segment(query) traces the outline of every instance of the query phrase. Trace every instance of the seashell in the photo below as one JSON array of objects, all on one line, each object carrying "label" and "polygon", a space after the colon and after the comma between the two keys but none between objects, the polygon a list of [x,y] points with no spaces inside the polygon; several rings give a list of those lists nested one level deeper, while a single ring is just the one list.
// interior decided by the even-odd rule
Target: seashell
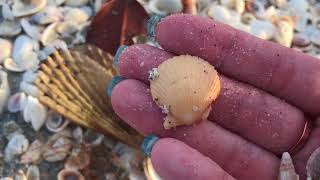
[{"label": "seashell", "polygon": [[240,13],[241,15],[245,10],[245,1],[243,0],[221,0],[221,5],[225,7],[229,7],[228,8],[236,10],[236,12]]},{"label": "seashell", "polygon": [[295,30],[298,30],[296,31],[301,32],[305,30],[308,24],[308,22],[311,18],[312,20],[312,15],[309,13],[305,13],[301,14],[297,14],[295,17],[295,28],[294,26]]},{"label": "seashell", "polygon": [[143,164],[144,173],[145,173],[147,180],[162,180],[160,176],[158,174],[154,168],[152,164],[151,159],[152,158],[148,157],[144,159]]},{"label": "seashell", "polygon": [[280,8],[284,7],[287,3],[287,0],[270,0],[270,3]]},{"label": "seashell", "polygon": [[307,163],[306,167],[308,176],[309,176],[313,179],[316,179],[320,177],[320,148],[317,148],[311,155],[308,160]]},{"label": "seashell", "polygon": [[278,179],[281,180],[299,180],[299,176],[296,174],[292,159],[291,158],[290,154],[288,152],[284,152],[282,155],[280,166],[280,169]]},{"label": "seashell", "polygon": [[29,21],[24,18],[23,17],[20,21],[21,26],[26,34],[36,40],[40,40],[41,35],[40,31],[42,30],[37,26],[32,25]]},{"label": "seashell", "polygon": [[148,3],[147,7],[151,12],[162,15],[166,15],[181,12],[183,9],[183,5],[181,1],[182,0],[150,0],[149,5]]},{"label": "seashell", "polygon": [[74,24],[79,25],[87,21],[89,18],[88,13],[83,10],[79,9],[75,9],[73,8],[68,11],[67,12],[64,17],[64,21],[67,22],[73,23]]},{"label": "seashell", "polygon": [[79,146],[74,148],[73,149],[71,153],[71,154],[68,159],[65,163],[65,168],[68,169],[81,170],[85,168],[89,165],[90,161],[90,150],[89,148],[82,145]]},{"label": "seashell", "polygon": [[49,140],[49,142],[48,147],[44,150],[43,154],[43,158],[47,161],[50,162],[55,162],[64,160],[70,152],[70,150],[72,146],[72,142],[70,139],[70,135],[66,136],[62,134],[58,134],[60,135],[54,136]]},{"label": "seashell", "polygon": [[13,21],[3,20],[4,21],[0,21],[0,36],[11,37],[12,37],[19,34],[20,33],[22,29],[20,25],[17,21]]},{"label": "seashell", "polygon": [[25,71],[22,77],[22,79],[23,81],[28,83],[32,83],[37,79],[38,73],[31,70],[26,70],[28,71]]},{"label": "seashell", "polygon": [[10,89],[8,80],[8,76],[6,72],[1,70],[0,71],[0,114],[4,111],[4,107],[5,107],[9,97],[10,93]]},{"label": "seashell", "polygon": [[2,177],[4,178],[0,178],[0,180],[13,180],[13,178],[9,177]]},{"label": "seashell", "polygon": [[[176,126],[185,125],[190,125],[202,119],[206,119],[211,110],[211,103],[218,97],[220,90],[220,82],[217,71],[208,63],[200,58],[181,55],[183,56],[177,56],[170,59],[161,64],[158,68],[159,76],[150,82],[151,93],[154,100],[162,109],[163,113],[167,114],[164,123],[164,128],[169,129]],[[192,84],[200,82],[202,84]]]},{"label": "seashell", "polygon": [[238,24],[241,20],[240,14],[234,11],[228,9],[222,6],[218,5],[211,5],[208,10],[208,16],[209,16],[216,20],[230,25],[234,24]]},{"label": "seashell", "polygon": [[70,6],[77,7],[82,6],[88,3],[90,1],[88,0],[66,0],[65,5]]},{"label": "seashell", "polygon": [[77,180],[85,180],[84,176],[78,171],[73,169],[65,169],[61,170],[58,174],[57,179],[60,180],[66,180],[70,179]]},{"label": "seashell", "polygon": [[296,14],[303,13],[307,11],[309,7],[308,1],[306,0],[290,0],[287,4],[289,10],[290,10]]},{"label": "seashell", "polygon": [[52,111],[51,110],[48,114],[46,122],[46,126],[49,131],[54,132],[59,132],[66,128],[68,126],[69,122],[69,121],[65,119],[60,115]]},{"label": "seashell", "polygon": [[25,153],[21,155],[20,159],[20,163],[24,164],[35,163],[39,162],[40,158],[41,159],[44,148],[44,143],[37,139],[31,143],[29,147]]},{"label": "seashell", "polygon": [[256,20],[252,20],[250,24],[250,34],[254,35],[255,36],[265,40],[269,40],[272,39],[276,31],[276,29],[273,24],[267,21],[259,20],[254,19]]},{"label": "seashell", "polygon": [[58,38],[58,35],[56,29],[58,23],[53,23],[47,27],[43,32],[41,36],[41,41],[44,46],[47,46],[48,45]]},{"label": "seashell", "polygon": [[47,117],[47,111],[45,107],[35,98],[31,96],[28,96],[27,101],[27,103],[23,111],[23,117],[26,122],[30,122],[34,130],[37,131],[41,128],[45,121]]},{"label": "seashell", "polygon": [[80,10],[86,13],[88,17],[94,16],[93,15],[93,9],[89,6],[83,6],[79,8]]},{"label": "seashell", "polygon": [[12,113],[15,113],[23,110],[25,107],[27,103],[27,98],[25,94],[26,93],[21,92],[17,92],[19,93],[16,93],[9,98],[8,105],[8,111]]},{"label": "seashell", "polygon": [[262,2],[258,0],[254,0],[250,1],[245,1],[245,8],[247,12],[251,13],[258,18],[263,19],[264,19],[265,13],[265,7],[263,3],[264,2]]},{"label": "seashell", "polygon": [[66,36],[70,36],[69,35],[78,31],[78,26],[74,23],[67,21],[65,22],[59,23],[57,26],[56,31],[64,37]]},{"label": "seashell", "polygon": [[282,45],[287,47],[291,47],[292,39],[293,41],[294,27],[293,29],[294,25],[292,19],[288,18],[283,18],[278,20],[277,19],[276,26],[277,26],[277,30],[274,37],[277,42]]},{"label": "seashell", "polygon": [[47,5],[50,6],[59,6],[63,4],[66,0],[47,0]]},{"label": "seashell", "polygon": [[9,121],[4,123],[2,129],[2,134],[7,138],[5,139],[10,140],[14,134],[22,134],[23,132],[23,131],[15,121]]},{"label": "seashell", "polygon": [[75,139],[78,143],[79,144],[83,142],[83,132],[82,128],[78,126],[78,127],[74,129],[72,133],[73,139]]},{"label": "seashell", "polygon": [[18,170],[18,171],[15,175],[14,180],[28,180],[25,174],[22,170]]},{"label": "seashell", "polygon": [[65,118],[81,126],[94,129],[127,144],[138,147],[142,140],[142,136],[122,122],[112,109],[110,99],[105,92],[105,88],[117,71],[112,67],[112,60],[110,55],[95,47],[90,45],[84,45],[71,50],[63,49],[56,51],[42,63],[39,72],[38,77],[35,83],[39,90],[39,101],[50,109],[60,114]]},{"label": "seashell", "polygon": [[38,88],[33,84],[29,83],[25,81],[22,81],[20,84],[20,91],[25,93],[30,96],[32,96],[37,98],[40,94],[38,93],[40,93]]},{"label": "seashell", "polygon": [[63,16],[60,10],[55,6],[48,6],[43,9],[43,10],[36,14],[31,17],[31,21],[38,24],[44,25],[49,24],[60,21],[63,19]]},{"label": "seashell", "polygon": [[256,18],[253,14],[245,12],[242,16],[241,19],[241,21],[245,24],[250,24],[251,21],[256,19]]},{"label": "seashell", "polygon": [[312,34],[311,33],[310,39],[313,44],[317,46],[320,46],[320,30],[319,29],[315,29]]},{"label": "seashell", "polygon": [[39,61],[37,57],[37,55],[34,50],[37,49],[35,42],[32,39],[25,35],[19,35],[21,36],[17,37],[14,43],[12,58],[8,58],[4,61],[4,65],[6,69],[16,72],[20,72],[24,71],[28,69],[35,69]]},{"label": "seashell", "polygon": [[29,145],[29,142],[24,135],[17,133],[12,136],[7,145],[5,148],[5,161],[7,162],[11,161],[14,157],[14,156],[19,155],[26,151]]},{"label": "seashell", "polygon": [[10,7],[8,4],[3,4],[2,7],[2,16],[5,20],[9,20],[13,21],[14,20],[14,16]]},{"label": "seashell", "polygon": [[19,17],[33,14],[38,12],[44,8],[46,6],[47,0],[31,0],[27,1],[21,0],[14,0],[14,3],[12,7],[12,12],[15,17]]},{"label": "seashell", "polygon": [[0,58],[0,63],[2,63],[4,59],[5,59],[11,56],[12,50],[12,44],[9,40],[3,39],[0,38],[0,47],[1,51]]},{"label": "seashell", "polygon": [[101,134],[93,131],[89,129],[90,130],[88,130],[85,132],[83,137],[84,139],[85,144],[92,146],[97,146],[101,144],[104,138],[105,137]]},{"label": "seashell", "polygon": [[40,171],[38,167],[34,165],[32,165],[28,167],[26,175],[27,179],[28,180],[40,180]]}]

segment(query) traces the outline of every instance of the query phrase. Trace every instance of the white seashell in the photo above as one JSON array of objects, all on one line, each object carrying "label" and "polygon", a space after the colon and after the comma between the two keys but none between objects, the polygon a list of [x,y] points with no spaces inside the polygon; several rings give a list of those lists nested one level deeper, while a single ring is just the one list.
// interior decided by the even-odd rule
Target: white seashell
[{"label": "white seashell", "polygon": [[289,153],[288,152],[284,152],[282,155],[280,166],[280,170],[278,178],[278,180],[299,180],[299,176],[296,173],[294,167],[293,162]]},{"label": "white seashell", "polygon": [[319,178],[320,176],[320,147],[315,150],[314,151],[310,156],[307,162],[306,168],[308,176],[310,176],[310,178],[315,179]]},{"label": "white seashell", "polygon": [[26,34],[34,39],[39,40],[40,40],[41,35],[40,31],[42,30],[37,26],[31,25],[31,23],[27,20],[24,18],[23,17],[20,21],[21,26]]},{"label": "white seashell", "polygon": [[0,180],[13,180],[13,178],[9,177],[2,177],[4,178],[0,178]]},{"label": "white seashell", "polygon": [[70,6],[77,7],[82,6],[88,3],[90,1],[88,0],[66,0],[65,5]]},{"label": "white seashell", "polygon": [[164,122],[164,128],[169,129],[176,126],[185,125],[190,125],[205,119],[207,118],[211,109],[211,104],[218,96],[220,92],[220,82],[218,74],[214,68],[207,62],[197,57],[183,55],[174,57],[160,64],[158,68],[159,76],[151,81],[150,86],[152,96],[155,102],[162,108],[163,112],[167,115]]},{"label": "white seashell", "polygon": [[8,79],[7,75],[8,76],[6,72],[1,70],[0,71],[0,115],[3,112],[4,108],[5,107],[9,97],[10,93],[9,83],[7,77]]},{"label": "white seashell", "polygon": [[45,121],[47,117],[47,111],[45,107],[35,98],[31,96],[28,96],[27,101],[27,103],[23,111],[23,116],[25,121],[27,122],[31,122],[31,124],[34,130],[37,131],[41,128]]},{"label": "white seashell", "polygon": [[77,25],[74,23],[67,21],[60,23],[57,25],[56,31],[64,37],[69,36],[69,35],[78,31],[78,25]]},{"label": "white seashell", "polygon": [[150,1],[147,7],[151,12],[162,15],[167,15],[169,14],[181,12],[183,10],[183,6],[181,0],[150,0]]},{"label": "white seashell", "polygon": [[236,12],[240,13],[241,15],[245,10],[245,1],[243,0],[221,0],[221,5],[225,7],[229,7],[228,8],[236,10]]},{"label": "white seashell", "polygon": [[295,28],[294,26],[295,30],[298,30],[296,31],[301,32],[305,30],[308,24],[308,22],[311,18],[312,20],[312,15],[309,13],[306,12],[301,14],[296,14],[295,17]]},{"label": "white seashell", "polygon": [[41,41],[44,46],[46,46],[51,43],[58,38],[58,33],[57,35],[56,28],[58,23],[53,23],[47,27],[43,32],[41,37]]},{"label": "white seashell", "polygon": [[287,0],[270,0],[270,4],[271,3],[276,6],[280,8],[284,7],[287,3]]},{"label": "white seashell", "polygon": [[104,137],[105,136],[101,134],[93,131],[91,130],[87,130],[84,134],[84,140],[85,144],[87,144],[91,146],[96,146],[100,145],[103,141]]},{"label": "white seashell", "polygon": [[234,25],[233,27],[242,31],[249,33],[250,31],[250,26],[247,25],[240,22],[240,23]]},{"label": "white seashell", "polygon": [[46,46],[43,50],[39,51],[38,56],[39,60],[41,61],[46,60],[48,56],[55,52],[56,49],[54,47],[50,46]]},{"label": "white seashell", "polygon": [[89,18],[89,16],[86,11],[79,9],[78,9],[73,8],[68,11],[67,12],[64,17],[64,21],[69,22],[74,24],[79,25],[86,22]]},{"label": "white seashell", "polygon": [[26,176],[22,170],[18,170],[18,171],[15,175],[14,180],[28,180]]},{"label": "white seashell", "polygon": [[73,137],[79,144],[83,142],[83,132],[82,128],[78,126],[78,127],[73,130],[72,135]]},{"label": "white seashell", "polygon": [[287,4],[289,10],[290,10],[296,14],[301,13],[303,13],[307,11],[309,7],[309,5],[307,1],[308,0],[290,0]]},{"label": "white seashell", "polygon": [[14,16],[11,9],[10,10],[10,6],[7,4],[3,4],[2,7],[2,15],[4,19],[13,21],[14,20]]},{"label": "white seashell", "polygon": [[152,164],[151,159],[152,158],[148,157],[143,161],[143,166],[144,172],[147,178],[148,179],[157,180],[161,180],[161,178],[158,174],[154,168]]},{"label": "white seashell", "polygon": [[255,0],[251,1],[246,1],[246,5],[248,12],[253,14],[254,15],[258,18],[263,19],[265,18],[265,10],[264,6],[265,7],[263,2],[258,0]]},{"label": "white seashell", "polygon": [[20,23],[16,22],[18,21],[14,21],[2,20],[4,21],[0,21],[0,36],[11,37],[17,35],[21,32],[22,29],[21,28]]},{"label": "white seashell", "polygon": [[13,156],[19,155],[26,151],[29,145],[29,142],[24,135],[20,134],[16,133],[18,134],[14,134],[9,141],[5,149],[5,161],[7,162],[11,160],[15,157]]},{"label": "white seashell", "polygon": [[249,13],[244,13],[241,18],[241,21],[245,24],[250,24],[251,21],[256,19],[256,18],[253,14]]},{"label": "white seashell", "polygon": [[29,37],[25,35],[21,35],[15,40],[14,44],[12,58],[14,59],[6,59],[4,64],[6,69],[13,71],[17,71],[19,72],[24,71],[28,69],[35,69],[37,66],[39,62],[37,55],[35,51],[38,47],[37,43],[35,43],[35,41]]},{"label": "white seashell", "polygon": [[25,164],[33,163],[37,162],[41,159],[44,148],[44,144],[39,140],[36,139],[36,140],[31,143],[29,147],[25,153],[21,155],[20,159],[20,163]]},{"label": "white seashell", "polygon": [[310,38],[311,42],[315,44],[316,46],[320,46],[320,30],[319,29],[315,29],[311,35]]},{"label": "white seashell", "polygon": [[259,20],[254,19],[254,20],[251,21],[250,26],[250,31],[249,33],[255,36],[265,40],[269,40],[272,39],[276,31],[276,29],[273,24],[267,21]]},{"label": "white seashell", "polygon": [[270,6],[265,10],[264,15],[264,19],[270,22],[273,22],[279,15],[280,10],[279,12],[278,8],[277,10],[275,6]]},{"label": "white seashell", "polygon": [[59,6],[63,4],[66,0],[48,0],[47,3],[48,6]]},{"label": "white seashell", "polygon": [[83,6],[79,8],[81,9],[80,10],[86,13],[88,17],[94,16],[93,15],[93,9],[89,6]]},{"label": "white seashell", "polygon": [[57,180],[64,180],[68,179],[81,180],[85,180],[84,176],[78,171],[73,169],[64,169],[60,171],[57,176]]},{"label": "white seashell", "polygon": [[25,82],[29,83],[33,83],[37,78],[38,73],[30,70],[26,70],[28,71],[25,71],[22,77],[22,80]]},{"label": "white seashell", "polygon": [[58,7],[52,6],[47,6],[40,12],[36,14],[31,17],[32,22],[39,24],[49,24],[60,21],[63,19],[63,16],[61,12]]},{"label": "white seashell", "polygon": [[103,1],[105,0],[96,0],[92,2],[91,0],[91,2],[94,4],[92,5],[94,10],[95,14],[100,10],[104,2]]},{"label": "white seashell", "polygon": [[29,166],[26,174],[27,180],[40,180],[40,171],[38,167],[34,165],[30,165],[32,166]]},{"label": "white seashell", "polygon": [[275,35],[275,40],[280,44],[287,47],[290,47],[293,39],[294,30],[293,26],[293,22],[292,22],[288,20],[280,20],[275,24],[277,25],[277,29]]},{"label": "white seashell", "polygon": [[49,131],[54,132],[59,132],[66,128],[68,126],[69,122],[69,121],[65,119],[60,115],[55,112],[51,111],[48,114],[46,122],[46,126]]},{"label": "white seashell", "polygon": [[10,97],[8,103],[8,111],[12,113],[18,112],[23,110],[25,107],[27,103],[27,98],[25,94],[26,93],[20,92],[19,92],[15,94]]},{"label": "white seashell", "polygon": [[72,146],[72,142],[68,137],[64,137],[62,136],[53,141],[45,151],[44,150],[43,157],[44,159],[49,162],[55,162],[60,161],[65,159],[70,152],[71,146]]},{"label": "white seashell", "polygon": [[241,22],[241,18],[240,14],[232,10],[230,10],[222,6],[218,5],[211,5],[208,10],[208,12],[207,12],[209,16],[218,21],[224,23],[231,25],[236,25],[240,23]]},{"label": "white seashell", "polygon": [[5,136],[7,140],[9,140],[14,136],[12,135],[19,133],[17,134],[22,134],[23,132],[23,131],[15,121],[8,121],[3,124],[2,130],[2,134]]},{"label": "white seashell", "polygon": [[1,64],[4,60],[5,59],[11,56],[12,50],[12,44],[9,40],[3,39],[0,38],[0,47],[1,51],[0,56],[0,62]]},{"label": "white seashell", "polygon": [[14,0],[14,5],[13,3],[12,10],[13,14],[15,17],[19,17],[33,14],[38,12],[44,8],[46,6],[47,0],[31,0],[27,1],[21,0]]}]

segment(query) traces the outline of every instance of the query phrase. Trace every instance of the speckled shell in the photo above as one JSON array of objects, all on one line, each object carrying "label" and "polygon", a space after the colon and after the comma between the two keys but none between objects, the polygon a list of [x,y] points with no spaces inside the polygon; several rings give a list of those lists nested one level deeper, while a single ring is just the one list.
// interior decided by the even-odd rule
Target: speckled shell
[{"label": "speckled shell", "polygon": [[162,109],[167,115],[165,118],[164,127],[166,129],[181,125],[189,125],[193,124],[197,121],[207,118],[211,109],[210,104],[218,97],[220,90],[220,82],[217,71],[207,62],[197,57],[186,55],[180,55],[172,58],[160,64],[157,70],[158,77],[154,78],[151,78],[151,93],[154,100]]}]

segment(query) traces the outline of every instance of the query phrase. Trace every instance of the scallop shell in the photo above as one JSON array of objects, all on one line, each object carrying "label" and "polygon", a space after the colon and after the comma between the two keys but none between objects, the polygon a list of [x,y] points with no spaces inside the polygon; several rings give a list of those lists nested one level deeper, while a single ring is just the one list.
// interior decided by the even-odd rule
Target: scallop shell
[{"label": "scallop shell", "polygon": [[289,153],[288,152],[284,152],[282,155],[280,166],[279,174],[278,179],[279,180],[299,180],[299,176],[296,174],[292,159]]},{"label": "scallop shell", "polygon": [[117,73],[112,64],[112,60],[110,55],[95,47],[90,45],[85,45],[72,50],[64,49],[56,51],[41,64],[37,79],[35,83],[39,90],[39,100],[50,109],[60,114],[65,118],[79,125],[96,130],[106,135],[111,136],[120,141],[133,146],[138,147],[143,139],[141,135],[124,123],[119,118],[112,109],[110,99],[105,92],[105,88],[111,80],[112,76]]},{"label": "scallop shell", "polygon": [[84,176],[78,171],[73,169],[64,169],[62,170],[58,173],[58,175],[57,180],[66,180],[70,179],[77,180],[85,180]]},{"label": "scallop shell", "polygon": [[211,109],[211,103],[218,97],[220,90],[220,80],[217,71],[207,62],[197,57],[186,55],[174,57],[164,62],[158,67],[159,77],[151,81],[151,93],[154,100],[162,109],[167,115],[165,118],[164,127],[166,129],[181,125],[190,125],[202,119],[206,119]]},{"label": "scallop shell", "polygon": [[10,89],[8,80],[8,76],[6,72],[1,70],[0,71],[0,114],[2,113],[10,95]]},{"label": "scallop shell", "polygon": [[47,0],[31,0],[27,1],[23,0],[14,0],[14,3],[12,9],[13,14],[15,17],[19,17],[28,15],[33,14],[40,11],[41,10],[46,6]]}]

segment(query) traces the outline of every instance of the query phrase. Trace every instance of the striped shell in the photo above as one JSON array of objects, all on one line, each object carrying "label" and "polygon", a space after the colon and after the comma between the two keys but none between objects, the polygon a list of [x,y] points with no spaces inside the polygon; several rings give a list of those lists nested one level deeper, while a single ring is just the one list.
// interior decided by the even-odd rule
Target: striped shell
[{"label": "striped shell", "polygon": [[172,58],[159,65],[158,69],[153,69],[152,73],[157,74],[157,77],[150,78],[151,80],[151,93],[154,100],[162,109],[163,112],[167,114],[165,118],[164,127],[166,129],[181,125],[190,125],[202,119],[206,119],[211,109],[210,104],[218,97],[220,90],[220,80],[217,71],[207,62],[197,57],[186,55],[180,55]]}]

